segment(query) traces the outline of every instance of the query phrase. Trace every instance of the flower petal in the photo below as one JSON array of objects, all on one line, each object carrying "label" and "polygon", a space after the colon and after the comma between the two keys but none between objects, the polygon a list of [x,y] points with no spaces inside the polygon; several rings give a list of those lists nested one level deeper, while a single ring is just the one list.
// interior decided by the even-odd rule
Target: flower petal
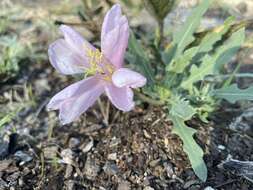
[{"label": "flower petal", "polygon": [[105,90],[108,97],[114,106],[120,110],[121,110],[126,112],[132,110],[134,107],[133,95],[133,91],[128,87],[125,87],[119,88],[112,84],[108,84],[107,86],[106,84]]},{"label": "flower petal", "polygon": [[115,4],[108,12],[105,17],[102,28],[101,39],[101,48],[102,52],[108,60],[109,60],[118,68],[122,67],[123,63],[124,56],[126,48],[127,48],[129,35],[129,27],[128,22],[126,17],[121,15],[121,9],[119,4]]},{"label": "flower petal", "polygon": [[84,93],[89,90],[91,90],[91,88],[97,84],[99,79],[96,77],[89,77],[87,78],[70,85],[59,92],[55,95],[51,99],[47,106],[47,109],[52,110],[54,110],[59,109],[61,104],[66,100],[73,97],[79,96],[79,95]]},{"label": "flower petal", "polygon": [[64,36],[64,38],[71,48],[77,53],[85,59],[86,59],[86,49],[90,49],[94,51],[97,49],[93,46],[86,40],[81,36],[82,35],[70,27],[66,25],[61,25],[60,28],[61,31]]},{"label": "flower petal", "polygon": [[93,104],[96,100],[104,91],[104,86],[102,82],[96,77],[91,77],[73,84],[63,90],[54,96],[51,100],[48,105],[48,109],[60,109],[60,114],[59,116],[62,124],[66,124],[71,122],[75,120]]},{"label": "flower petal", "polygon": [[126,68],[120,68],[113,73],[112,78],[113,84],[118,87],[130,86],[130,87],[134,88],[138,88],[144,86],[146,83],[146,78],[140,74],[136,72]]},{"label": "flower petal", "polygon": [[61,73],[66,74],[70,74],[83,73],[85,68],[87,68],[86,60],[81,56],[74,51],[72,49],[66,41],[62,39],[59,39],[50,45],[48,51],[49,59],[52,65],[55,69]]}]

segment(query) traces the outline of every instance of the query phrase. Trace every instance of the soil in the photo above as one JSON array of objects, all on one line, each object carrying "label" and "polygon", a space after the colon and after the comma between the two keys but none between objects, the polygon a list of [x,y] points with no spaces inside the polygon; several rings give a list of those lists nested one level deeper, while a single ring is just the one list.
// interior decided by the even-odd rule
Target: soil
[{"label": "soil", "polygon": [[[209,124],[205,124],[196,119],[187,124],[192,127],[198,129],[196,140],[204,150],[205,154],[204,159],[208,168],[208,178],[206,182],[202,182],[194,175],[186,155],[182,152],[182,142],[177,136],[171,133],[172,125],[161,108],[139,103],[133,112],[123,113],[110,106],[108,122],[101,113],[100,107],[97,103],[77,121],[70,125],[60,126],[56,112],[49,112],[44,108],[50,98],[66,86],[74,82],[75,78],[59,76],[47,61],[42,64],[31,63],[32,67],[25,68],[21,75],[10,83],[6,83],[0,87],[1,96],[12,91],[14,86],[20,86],[26,83],[32,86],[36,100],[36,106],[29,106],[21,112],[15,120],[6,126],[0,133],[3,138],[0,142],[0,189],[27,190],[35,189],[56,190],[114,189],[123,190],[133,189],[156,190],[171,190],[184,189],[195,190],[204,189],[209,190],[213,189],[226,190],[253,190],[253,184],[242,176],[234,174],[218,166],[229,157],[240,160],[247,161],[253,160],[253,137],[247,133],[229,129],[228,126],[236,116],[240,115],[243,111],[240,106],[224,104],[223,108],[217,111],[213,116]],[[104,109],[108,107],[108,100],[103,97],[101,101]],[[20,90],[21,97],[23,92]]]}]

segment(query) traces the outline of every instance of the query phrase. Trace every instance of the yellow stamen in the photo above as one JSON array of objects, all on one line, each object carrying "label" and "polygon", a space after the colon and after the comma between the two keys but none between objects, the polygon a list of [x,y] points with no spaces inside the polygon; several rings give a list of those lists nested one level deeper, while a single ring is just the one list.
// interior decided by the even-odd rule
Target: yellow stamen
[{"label": "yellow stamen", "polygon": [[86,46],[88,45],[84,44],[84,48],[86,53],[86,55],[89,60],[90,67],[86,70],[86,75],[94,75],[97,73],[101,74],[103,75],[103,79],[109,81],[111,80],[111,76],[113,73],[115,68],[114,68],[112,64],[107,61],[103,55],[98,49],[94,50]]}]

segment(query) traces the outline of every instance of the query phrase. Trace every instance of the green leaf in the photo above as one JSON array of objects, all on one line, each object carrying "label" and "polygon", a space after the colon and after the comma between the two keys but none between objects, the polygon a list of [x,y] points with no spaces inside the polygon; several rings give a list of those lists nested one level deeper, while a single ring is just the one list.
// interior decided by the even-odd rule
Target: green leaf
[{"label": "green leaf", "polygon": [[208,55],[206,55],[203,59],[203,61],[199,67],[195,66],[197,65],[192,65],[190,72],[190,76],[185,80],[182,82],[181,86],[185,89],[191,90],[194,83],[198,81],[203,80],[205,76],[213,73],[213,67],[216,60],[216,57],[214,56],[212,57]]},{"label": "green leaf", "polygon": [[231,35],[231,36],[224,45],[220,47],[217,51],[219,52],[219,56],[215,64],[214,70],[216,73],[220,71],[220,70],[224,64],[228,63],[231,59],[237,52],[240,48],[243,43],[244,43],[245,37],[245,28],[241,28],[241,29]]},{"label": "green leaf", "polygon": [[218,98],[226,99],[228,101],[232,103],[235,103],[236,101],[243,100],[253,100],[253,87],[250,87],[246,89],[239,89],[236,84],[232,84],[232,85],[225,87],[221,89],[214,90],[210,93],[214,96]]},{"label": "green leaf", "polygon": [[171,106],[170,114],[172,114],[173,115],[181,118],[185,121],[190,120],[192,117],[196,112],[194,108],[190,105],[189,106],[189,102],[185,100],[184,100],[179,99],[178,101],[176,97],[173,101],[172,108]]},{"label": "green leaf", "polygon": [[196,130],[189,127],[185,125],[184,119],[181,119],[183,118],[177,116],[171,115],[170,117],[173,123],[174,127],[172,132],[176,134],[182,139],[183,143],[183,149],[186,153],[191,163],[191,165],[195,173],[202,181],[206,181],[207,177],[207,168],[203,159],[203,156],[204,154],[202,150],[199,146],[195,141],[193,137],[193,136],[196,131]]},{"label": "green leaf", "polygon": [[127,58],[129,62],[135,66],[144,74],[147,79],[149,84],[153,84],[154,82],[154,73],[152,68],[148,59],[148,57],[141,46],[138,42],[133,33],[131,33],[129,40],[129,47],[128,45],[129,53],[130,54]]},{"label": "green leaf", "polygon": [[177,31],[173,33],[173,42],[177,48],[176,57],[176,58],[181,55],[181,54],[188,45],[194,41],[193,33],[194,33],[199,26],[201,18],[207,10],[209,6],[211,1],[209,0],[202,0],[202,1],[199,6],[195,8],[192,12],[192,13],[187,19],[184,25]]},{"label": "green leaf", "polygon": [[185,69],[190,63],[193,57],[197,54],[198,50],[198,47],[195,47],[191,48],[185,51],[182,56],[179,57],[166,67],[166,70],[169,71],[177,73],[182,73]]},{"label": "green leaf", "polygon": [[222,26],[220,26],[213,31],[207,33],[201,41],[198,52],[200,53],[204,53],[208,52],[213,49],[214,44],[220,40],[224,34],[228,32],[228,31],[232,25],[234,20],[235,20],[234,17],[229,17],[224,23]]},{"label": "green leaf", "polygon": [[228,62],[231,58],[237,51],[240,47],[244,40],[245,36],[245,29],[243,28],[232,34],[230,38],[229,37],[225,44],[219,47],[214,54],[210,55],[205,55],[202,59],[202,61],[199,67],[195,66],[197,65],[192,65],[191,69],[190,70],[190,75],[186,80],[182,82],[181,86],[185,89],[187,89],[191,91],[193,84],[196,82],[204,79],[206,75],[213,74],[214,74],[217,69],[217,67],[219,67],[223,65]]},{"label": "green leaf", "polygon": [[233,17],[229,17],[222,26],[219,27],[215,30],[206,34],[203,38],[198,46],[188,49],[184,52],[182,56],[179,57],[169,65],[168,64],[167,70],[170,71],[177,73],[181,73],[184,72],[185,68],[192,63],[196,63],[204,54],[212,50],[215,43],[221,40],[222,36],[228,31],[234,20],[234,18]]}]

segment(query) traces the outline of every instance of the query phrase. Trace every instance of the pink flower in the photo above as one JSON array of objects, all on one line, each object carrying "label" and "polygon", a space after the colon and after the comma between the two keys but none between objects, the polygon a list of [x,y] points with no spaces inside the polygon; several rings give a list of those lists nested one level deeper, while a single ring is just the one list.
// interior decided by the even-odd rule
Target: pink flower
[{"label": "pink flower", "polygon": [[50,45],[48,52],[50,61],[54,68],[61,73],[68,75],[80,73],[85,73],[88,77],[67,87],[53,97],[48,104],[48,109],[56,110],[59,109],[59,116],[62,124],[66,124],[75,120],[91,106],[92,106],[98,97],[105,92],[108,97],[114,106],[120,110],[125,111],[129,111],[134,108],[133,96],[133,92],[131,88],[136,88],[144,86],[147,79],[138,73],[126,68],[122,68],[124,59],[124,55],[127,47],[129,34],[129,25],[126,17],[122,15],[120,5],[117,4],[112,7],[110,11],[106,15],[102,26],[101,41],[101,52],[93,46],[78,33],[68,26],[64,25],[60,26],[60,29],[64,36],[64,39],[59,39]]}]

